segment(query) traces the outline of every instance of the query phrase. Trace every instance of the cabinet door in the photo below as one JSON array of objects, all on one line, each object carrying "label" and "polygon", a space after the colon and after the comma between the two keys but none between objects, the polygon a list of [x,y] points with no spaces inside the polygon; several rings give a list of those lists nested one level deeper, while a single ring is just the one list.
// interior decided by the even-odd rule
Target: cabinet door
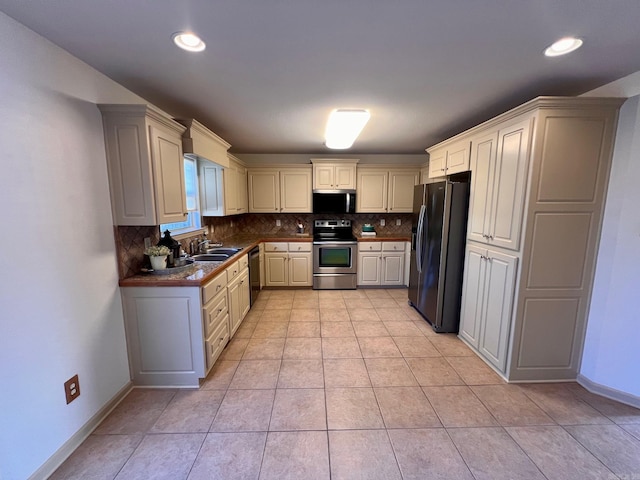
[{"label": "cabinet door", "polygon": [[466,249],[462,295],[460,321],[459,335],[476,348],[478,348],[479,344],[480,329],[482,320],[485,267],[484,257],[486,257],[486,249],[474,246],[468,244]]},{"label": "cabinet door", "polygon": [[248,182],[249,212],[256,213],[276,213],[280,211],[280,188],[279,173],[277,170],[261,171],[250,171],[248,173]]},{"label": "cabinet door", "polygon": [[224,216],[224,189],[222,175],[223,173],[221,168],[210,162],[206,161],[199,161],[199,171],[200,207],[202,216]]},{"label": "cabinet door", "polygon": [[403,285],[404,277],[404,253],[400,254],[388,254],[384,253],[382,259],[381,285]]},{"label": "cabinet door", "polygon": [[485,358],[501,371],[505,372],[509,331],[511,322],[511,313],[513,302],[517,258],[512,256],[489,250],[484,261],[486,267],[484,292],[483,321],[479,342],[479,349]]},{"label": "cabinet door", "polygon": [[411,213],[413,210],[413,198],[414,186],[418,184],[419,178],[419,171],[389,171],[389,178],[388,212],[399,213]]},{"label": "cabinet door", "polygon": [[335,171],[333,165],[325,164],[320,165],[313,165],[313,189],[335,189],[334,176]]},{"label": "cabinet door", "polygon": [[498,140],[498,131],[472,139],[470,165],[472,174],[471,178],[467,238],[474,241],[486,243],[489,229],[491,210],[494,172]]},{"label": "cabinet door", "polygon": [[289,271],[289,286],[312,286],[312,258],[311,253],[297,253],[289,253],[288,263]]},{"label": "cabinet door", "polygon": [[248,199],[247,176],[247,171],[245,167],[239,166],[237,170],[236,178],[237,184],[237,214],[248,213]]},{"label": "cabinet door", "polygon": [[359,170],[357,176],[357,187],[356,206],[357,213],[377,213],[386,212],[387,207],[388,181],[388,171],[363,170]]},{"label": "cabinet door", "polygon": [[265,286],[288,286],[288,274],[287,263],[288,253],[265,253]]},{"label": "cabinet door", "polygon": [[336,189],[356,189],[356,165],[348,166],[336,165],[334,175],[335,182],[334,184]]},{"label": "cabinet door", "polygon": [[445,148],[429,153],[429,178],[440,177],[445,175],[446,163],[446,158],[447,152]]},{"label": "cabinet door", "polygon": [[246,268],[241,275],[239,280],[240,302],[240,324],[250,309],[250,287],[249,272]]},{"label": "cabinet door", "polygon": [[464,141],[454,144],[447,148],[447,155],[445,171],[447,175],[463,172],[469,170],[469,154],[470,146],[469,141]]},{"label": "cabinet door", "polygon": [[521,227],[524,204],[525,184],[527,173],[529,144],[530,142],[531,118],[499,131],[496,165],[493,184],[494,184],[491,221],[489,228],[489,243],[498,246],[514,250],[519,249]]},{"label": "cabinet door", "polygon": [[381,281],[381,253],[372,254],[364,253],[358,253],[358,261],[357,284],[360,285],[380,285]]},{"label": "cabinet door", "polygon": [[238,184],[238,173],[235,164],[232,162],[229,168],[224,169],[223,173],[224,185],[224,199],[225,215],[234,215],[238,213],[238,194],[237,190]]},{"label": "cabinet door", "polygon": [[285,213],[312,213],[312,169],[304,168],[306,169],[288,169],[280,171],[280,212]]},{"label": "cabinet door", "polygon": [[242,317],[242,306],[240,277],[238,277],[228,285],[228,298],[229,320],[229,324],[230,338],[232,338],[241,323]]},{"label": "cabinet door", "polygon": [[149,129],[154,174],[156,189],[156,207],[158,224],[178,222],[184,221],[187,215],[182,146],[182,141],[181,137],[150,124]]}]

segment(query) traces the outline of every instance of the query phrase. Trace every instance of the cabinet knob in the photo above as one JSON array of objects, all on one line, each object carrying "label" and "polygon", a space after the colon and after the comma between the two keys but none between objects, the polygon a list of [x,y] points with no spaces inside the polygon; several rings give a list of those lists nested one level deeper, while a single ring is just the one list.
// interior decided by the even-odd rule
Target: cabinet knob
[{"label": "cabinet knob", "polygon": [[216,291],[218,291],[221,287],[221,285],[217,285],[216,287]]}]

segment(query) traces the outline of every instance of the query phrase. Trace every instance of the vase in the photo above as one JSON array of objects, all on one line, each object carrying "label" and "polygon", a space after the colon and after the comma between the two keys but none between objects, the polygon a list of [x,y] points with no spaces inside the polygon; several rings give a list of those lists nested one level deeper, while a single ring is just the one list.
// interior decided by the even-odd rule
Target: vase
[{"label": "vase", "polygon": [[163,270],[167,268],[167,257],[166,255],[164,256],[153,256],[149,257],[150,259],[151,265],[154,270]]}]

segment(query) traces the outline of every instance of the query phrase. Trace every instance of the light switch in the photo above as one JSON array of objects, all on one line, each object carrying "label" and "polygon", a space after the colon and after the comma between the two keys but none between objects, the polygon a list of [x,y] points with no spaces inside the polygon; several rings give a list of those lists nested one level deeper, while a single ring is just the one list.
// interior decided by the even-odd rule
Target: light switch
[{"label": "light switch", "polygon": [[277,219],[276,222],[276,226],[279,227],[281,226],[281,220]]},{"label": "light switch", "polygon": [[385,226],[386,222],[385,219],[381,219],[380,222],[380,226]]},{"label": "light switch", "polygon": [[402,222],[401,223],[401,219],[396,219],[396,226],[401,226]]}]

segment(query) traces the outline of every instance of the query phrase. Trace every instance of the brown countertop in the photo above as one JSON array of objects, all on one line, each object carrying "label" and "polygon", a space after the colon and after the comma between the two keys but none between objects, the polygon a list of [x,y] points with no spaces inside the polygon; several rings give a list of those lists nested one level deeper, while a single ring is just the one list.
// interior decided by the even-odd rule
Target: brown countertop
[{"label": "brown countertop", "polygon": [[[253,235],[237,235],[224,240],[224,247],[243,249],[243,253],[233,256],[223,263],[213,262],[195,262],[191,267],[176,273],[157,275],[141,273],[118,281],[121,287],[160,286],[194,286],[198,287],[208,282],[253,248],[263,242],[312,242],[312,236],[298,236],[284,232],[278,232],[273,234]],[[364,237],[356,235],[357,240],[362,242],[381,241],[410,241],[410,237],[391,235],[378,235],[374,237]]]},{"label": "brown countertop", "polygon": [[119,281],[120,287],[161,286],[200,286],[212,279],[253,248],[263,242],[312,242],[311,236],[304,237],[293,234],[289,235],[281,231],[273,234],[255,235],[236,235],[224,240],[224,247],[235,248],[242,248],[243,252],[230,258],[223,263],[213,262],[196,262],[190,267],[179,272],[159,275],[140,273]]}]

